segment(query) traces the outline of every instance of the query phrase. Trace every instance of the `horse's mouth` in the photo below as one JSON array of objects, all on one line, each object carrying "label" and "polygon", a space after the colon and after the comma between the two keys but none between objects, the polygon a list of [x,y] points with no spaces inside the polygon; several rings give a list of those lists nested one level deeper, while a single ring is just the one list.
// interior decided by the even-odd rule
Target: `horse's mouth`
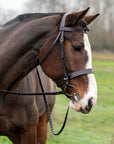
[{"label": "horse's mouth", "polygon": [[87,114],[92,110],[90,109],[85,108],[85,109],[81,107],[81,105],[79,101],[78,103],[71,100],[69,105],[71,106],[69,107],[78,112],[80,112],[84,114]]},{"label": "horse's mouth", "polygon": [[84,109],[80,108],[80,112],[82,112],[83,114],[87,114],[92,110],[85,110],[87,109],[83,110]]}]

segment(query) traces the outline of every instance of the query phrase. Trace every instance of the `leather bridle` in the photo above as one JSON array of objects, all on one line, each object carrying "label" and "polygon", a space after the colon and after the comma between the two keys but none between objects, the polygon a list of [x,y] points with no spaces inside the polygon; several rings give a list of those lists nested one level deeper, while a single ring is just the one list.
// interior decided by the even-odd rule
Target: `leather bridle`
[{"label": "leather bridle", "polygon": [[[64,48],[64,32],[72,32],[85,33],[87,32],[85,31],[89,29],[79,28],[75,28],[67,27],[65,26],[65,22],[66,18],[69,13],[65,13],[61,21],[59,34],[57,36],[51,47],[44,57],[43,58],[40,63],[40,65],[42,65],[49,55],[53,49],[58,40],[60,39],[61,52],[61,56],[63,69],[63,78],[57,82],[57,86],[60,87],[64,84],[65,84],[65,89],[64,87],[65,94],[69,97],[71,97],[72,96],[75,101],[76,99],[76,102],[78,102],[78,98],[79,94],[77,93],[76,88],[72,85],[70,84],[70,80],[74,78],[78,77],[82,75],[93,73],[93,70],[89,68],[90,69],[83,69],[75,72],[69,73],[67,68],[66,65],[65,53]],[[74,92],[75,93],[71,94],[67,93],[67,89],[70,88],[72,88]]]},{"label": "leather bridle", "polygon": [[[58,82],[57,83],[58,88],[64,84],[65,84],[65,86],[64,91],[52,92],[45,92],[43,86],[40,75],[37,67],[36,69],[38,78],[39,78],[40,85],[42,92],[43,93],[23,93],[11,91],[4,90],[0,90],[0,93],[10,94],[17,95],[31,95],[29,96],[36,95],[43,95],[44,100],[46,108],[49,121],[52,133],[55,135],[59,135],[63,130],[65,126],[68,114],[69,109],[69,105],[65,116],[64,122],[62,127],[58,133],[55,132],[53,128],[53,124],[51,118],[50,111],[46,97],[46,95],[53,95],[64,94],[68,96],[68,97],[72,97],[75,102],[78,103],[78,94],[75,87],[74,86],[70,84],[70,80],[76,77],[87,74],[93,73],[92,69],[87,69],[81,70],[71,73],[68,72],[66,65],[65,53],[64,48],[64,32],[66,31],[70,32],[74,32],[85,33],[86,31],[86,29],[73,28],[69,27],[65,27],[65,22],[66,16],[70,13],[65,13],[63,17],[60,25],[60,29],[59,33],[56,38],[51,47],[44,57],[43,58],[40,63],[41,66],[43,63],[49,55],[53,49],[53,48],[58,40],[60,39],[61,52],[61,56],[63,68],[63,78]],[[70,88],[74,89],[74,93],[72,94],[67,93],[67,89]]]}]

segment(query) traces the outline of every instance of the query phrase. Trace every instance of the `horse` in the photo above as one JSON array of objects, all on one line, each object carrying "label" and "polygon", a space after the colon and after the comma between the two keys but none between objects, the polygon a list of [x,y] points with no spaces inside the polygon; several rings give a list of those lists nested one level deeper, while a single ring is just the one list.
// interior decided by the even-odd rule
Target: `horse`
[{"label": "horse", "polygon": [[[0,90],[4,90],[22,92],[40,92],[39,84],[35,69],[34,68],[40,65],[44,73],[50,78],[64,91],[66,95],[70,100],[69,106],[76,111],[81,112],[85,114],[89,113],[97,101],[97,86],[94,74],[92,72],[92,61],[91,48],[87,34],[88,26],[99,14],[92,15],[86,16],[86,15],[89,10],[89,8],[78,12],[68,13],[44,13],[26,14],[20,15],[3,25],[0,29]],[[0,135],[6,136],[15,144],[45,144],[47,137],[47,126],[48,120],[42,96],[28,96],[5,94],[0,92]],[[55,97],[51,96],[47,96],[50,111],[52,111],[55,99]],[[49,79],[43,76],[42,77],[47,90],[49,88]]]}]

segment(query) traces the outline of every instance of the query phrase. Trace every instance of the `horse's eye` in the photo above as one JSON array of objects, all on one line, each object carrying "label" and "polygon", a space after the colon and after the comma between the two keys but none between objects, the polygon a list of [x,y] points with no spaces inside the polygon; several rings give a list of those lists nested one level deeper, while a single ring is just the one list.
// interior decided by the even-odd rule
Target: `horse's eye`
[{"label": "horse's eye", "polygon": [[81,46],[77,45],[72,45],[73,50],[78,51],[76,52],[81,52],[81,48],[82,50]]}]

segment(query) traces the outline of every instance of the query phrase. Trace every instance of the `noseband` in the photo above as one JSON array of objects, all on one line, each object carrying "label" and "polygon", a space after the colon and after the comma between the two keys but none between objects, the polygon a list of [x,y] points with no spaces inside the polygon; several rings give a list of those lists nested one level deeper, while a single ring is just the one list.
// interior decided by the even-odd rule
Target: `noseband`
[{"label": "noseband", "polygon": [[[78,102],[78,94],[75,87],[74,86],[70,84],[70,80],[79,76],[87,74],[93,73],[93,70],[91,69],[85,69],[81,70],[71,73],[68,72],[66,65],[65,53],[64,48],[64,33],[65,31],[69,32],[73,32],[84,33],[86,32],[86,29],[77,28],[65,27],[65,23],[66,17],[69,13],[65,13],[61,21],[59,34],[57,36],[51,47],[42,60],[41,59],[40,65],[44,62],[52,50],[56,43],[57,43],[58,39],[60,39],[61,52],[61,56],[63,68],[63,78],[57,82],[57,86],[60,87],[64,84],[66,85],[64,90],[65,90],[65,94],[69,97],[73,96],[74,98],[75,96],[75,100],[76,98]],[[71,95],[66,92],[68,91],[66,91],[68,88],[72,88],[74,91],[73,95],[71,93]]]}]

